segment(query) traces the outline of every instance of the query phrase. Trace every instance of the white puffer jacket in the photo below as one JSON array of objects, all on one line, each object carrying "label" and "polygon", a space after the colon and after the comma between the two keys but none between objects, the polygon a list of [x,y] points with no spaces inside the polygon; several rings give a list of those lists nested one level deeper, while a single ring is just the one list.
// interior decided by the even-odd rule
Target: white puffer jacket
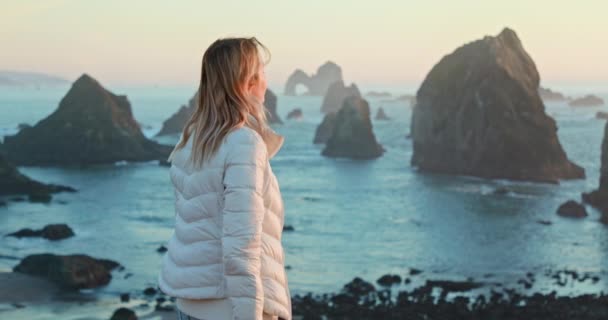
[{"label": "white puffer jacket", "polygon": [[174,155],[170,169],[170,175],[175,191],[175,229],[167,245],[168,250],[163,256],[158,281],[159,288],[169,296],[193,299],[218,298],[228,298],[232,304],[233,320],[261,320],[263,312],[288,320],[292,320],[291,297],[284,265],[285,256],[281,240],[284,221],[284,207],[277,179],[271,169],[269,161],[283,145],[284,137],[269,129],[262,135],[250,127],[242,126],[228,133],[215,155],[200,169],[194,171],[187,161],[192,149],[192,139]]}]

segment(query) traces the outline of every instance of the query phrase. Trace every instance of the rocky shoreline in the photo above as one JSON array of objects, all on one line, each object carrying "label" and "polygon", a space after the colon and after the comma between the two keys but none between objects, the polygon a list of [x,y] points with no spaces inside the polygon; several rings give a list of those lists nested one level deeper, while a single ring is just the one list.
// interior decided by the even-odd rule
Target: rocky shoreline
[{"label": "rocky shoreline", "polygon": [[[598,274],[568,270],[546,271],[541,274],[528,272],[514,283],[503,283],[492,281],[494,274],[486,274],[480,279],[468,278],[462,281],[438,279],[423,279],[422,285],[412,286],[413,281],[424,276],[425,271],[412,268],[407,275],[385,274],[373,283],[358,277],[345,284],[339,292],[292,294],[293,319],[499,319],[604,319],[608,313],[608,295],[602,291],[577,295],[560,295],[554,290],[548,293],[538,291],[533,287],[540,277],[552,279],[554,288],[571,286],[577,283],[597,284],[602,280]],[[131,319],[157,317],[164,319],[175,319],[175,298],[167,296],[157,288],[150,287],[116,296],[116,304],[109,304],[108,314],[114,313],[110,319]],[[41,303],[53,303],[53,296],[61,294],[62,289],[53,283],[40,278],[16,273],[0,273],[0,281],[8,286],[4,295],[0,295],[0,304],[10,304],[15,308],[35,307]],[[474,290],[486,290],[486,293],[474,293]],[[12,296],[6,292],[20,292]],[[400,287],[412,287],[406,289],[396,290]],[[140,303],[134,306],[131,300]]]}]

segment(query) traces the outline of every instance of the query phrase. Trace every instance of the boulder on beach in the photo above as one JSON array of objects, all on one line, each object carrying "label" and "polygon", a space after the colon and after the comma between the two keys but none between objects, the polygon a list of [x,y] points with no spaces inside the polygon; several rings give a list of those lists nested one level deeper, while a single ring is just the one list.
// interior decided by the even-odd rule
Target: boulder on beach
[{"label": "boulder on beach", "polygon": [[284,94],[287,95],[292,96],[296,95],[296,85],[304,85],[308,90],[307,95],[320,96],[325,95],[330,85],[335,82],[342,80],[342,70],[336,63],[329,61],[319,67],[316,73],[310,76],[300,69],[295,70],[289,77],[285,86]]},{"label": "boulder on beach", "polygon": [[15,135],[4,137],[4,151],[8,160],[18,165],[78,165],[112,163],[119,161],[145,161],[166,159],[173,147],[159,144],[145,137],[133,116],[130,104],[126,96],[116,95],[107,90],[98,82],[85,73],[74,82],[71,88],[61,101],[58,108],[50,115],[32,127],[23,129]]},{"label": "boulder on beach", "polygon": [[542,100],[545,101],[560,102],[564,101],[568,101],[572,98],[566,96],[560,92],[554,91],[548,88],[540,87],[539,88],[539,94]]},{"label": "boulder on beach", "polygon": [[378,109],[375,117],[376,120],[390,120],[390,116],[389,118],[382,107],[378,107],[380,108]]},{"label": "boulder on beach", "polygon": [[[156,136],[161,136],[181,133],[187,122],[198,106],[198,90],[190,100],[189,99],[188,105],[182,105],[179,110],[163,122],[163,126]],[[277,114],[277,97],[271,90],[267,90],[265,94],[265,101],[264,105],[269,113],[267,117],[269,123],[283,123]]]},{"label": "boulder on beach", "polygon": [[315,144],[323,144],[327,142],[331,135],[336,122],[337,115],[334,111],[326,114],[323,119],[321,123],[317,126],[314,137],[313,142]]},{"label": "boulder on beach", "polygon": [[340,80],[330,85],[325,95],[322,103],[321,112],[324,113],[337,112],[343,105],[344,99],[350,96],[353,96],[361,98],[360,92],[358,88],[354,83],[347,87],[342,80]]},{"label": "boulder on beach", "polygon": [[582,97],[574,99],[569,102],[569,106],[576,107],[586,107],[603,106],[605,102],[601,98],[594,95],[587,95]]},{"label": "boulder on beach", "polygon": [[36,181],[20,173],[16,167],[12,163],[8,162],[2,154],[0,154],[0,195],[17,195],[21,194],[30,195],[33,199],[48,198],[50,201],[51,194],[64,191],[71,192],[75,192],[76,190],[70,187],[53,184],[47,184]]},{"label": "boulder on beach", "polygon": [[120,266],[117,262],[105,259],[97,259],[83,254],[65,255],[43,254],[35,254],[25,257],[17,266],[13,267],[13,271],[34,276],[45,278],[57,284],[64,289],[77,289],[94,288],[107,285],[112,278],[111,271]]},{"label": "boulder on beach", "polygon": [[26,237],[40,237],[45,238],[52,241],[65,239],[74,236],[73,230],[66,224],[49,224],[38,230],[33,230],[29,228],[25,228],[13,233],[8,234],[6,235],[19,238]]},{"label": "boulder on beach", "polygon": [[290,119],[294,119],[298,120],[302,118],[303,117],[303,113],[301,109],[302,108],[296,108],[294,109],[288,113],[287,117],[288,121]]},{"label": "boulder on beach", "polygon": [[322,152],[322,156],[335,157],[343,157],[355,159],[369,159],[376,158],[382,155],[385,150],[376,140],[373,130],[370,118],[370,111],[368,102],[364,99],[354,96],[350,96],[344,100],[343,105],[337,114],[333,130]]},{"label": "boulder on beach", "polygon": [[428,74],[417,93],[417,101],[412,114],[411,129],[413,148],[411,164],[423,171],[447,174],[467,175],[479,177],[556,183],[561,179],[585,178],[584,169],[569,160],[558,139],[556,122],[545,113],[545,107],[538,93],[540,78],[534,62],[527,53],[513,29],[505,28],[498,36],[490,36],[465,44],[441,59]]}]

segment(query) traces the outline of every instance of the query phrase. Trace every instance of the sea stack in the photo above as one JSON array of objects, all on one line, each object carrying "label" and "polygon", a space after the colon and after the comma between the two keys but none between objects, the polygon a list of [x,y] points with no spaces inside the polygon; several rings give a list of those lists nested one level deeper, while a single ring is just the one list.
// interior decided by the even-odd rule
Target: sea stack
[{"label": "sea stack", "polygon": [[307,95],[320,96],[325,95],[330,85],[335,82],[342,80],[342,71],[340,66],[333,62],[329,61],[318,68],[316,74],[310,76],[300,69],[296,69],[289,77],[285,86],[284,94],[292,96],[296,94],[296,85],[304,85],[308,90]]},{"label": "sea stack", "polygon": [[583,201],[591,205],[601,211],[603,215],[603,221],[608,221],[608,121],[604,126],[604,134],[601,146],[601,161],[599,185],[599,188],[589,193],[583,193],[582,196]]},{"label": "sea stack", "polygon": [[145,137],[133,116],[130,103],[125,95],[114,95],[89,75],[85,74],[74,82],[71,88],[61,101],[57,109],[50,115],[32,127],[23,129],[15,135],[5,137],[4,148],[8,160],[18,165],[78,165],[112,163],[118,161],[145,161],[165,159],[171,151],[171,147],[159,144]]},{"label": "sea stack", "polygon": [[194,95],[189,101],[187,105],[182,105],[179,110],[166,120],[164,121],[161,130],[155,136],[160,136],[173,134],[180,133],[192,114],[195,110],[198,104],[198,98],[199,90]]},{"label": "sea stack", "polygon": [[321,112],[326,113],[337,112],[343,105],[344,99],[350,96],[353,96],[361,98],[361,94],[358,88],[354,83],[347,87],[345,86],[344,81],[340,80],[330,85],[325,95],[322,103]]},{"label": "sea stack", "polygon": [[449,174],[466,175],[490,178],[558,183],[559,179],[585,178],[584,169],[569,160],[558,139],[556,122],[545,113],[545,107],[539,95],[539,74],[533,61],[524,49],[515,32],[506,27],[497,37],[487,36],[482,39],[465,44],[441,59],[431,70],[418,90],[411,123],[411,136],[413,140],[413,154],[410,163],[423,171]]},{"label": "sea stack", "polygon": [[[182,105],[179,110],[166,120],[163,123],[161,130],[155,135],[158,136],[169,135],[181,133],[187,122],[198,106],[198,90],[190,100],[189,99],[188,105]],[[268,89],[265,94],[265,102],[264,104],[269,113],[268,118],[268,122],[271,124],[276,123],[281,124],[282,122],[276,113],[277,107],[277,96],[272,91]]]},{"label": "sea stack", "polygon": [[375,117],[376,120],[390,120],[390,116],[389,118],[382,107],[378,107],[380,108],[378,109]]},{"label": "sea stack", "polygon": [[335,157],[343,157],[357,159],[369,159],[376,158],[382,155],[385,150],[376,140],[372,127],[370,116],[370,110],[368,102],[364,99],[354,96],[349,96],[344,100],[343,105],[337,114],[334,126],[331,134],[322,152],[322,156]]},{"label": "sea stack", "polygon": [[274,124],[281,124],[283,123],[281,119],[279,117],[277,113],[277,96],[270,90],[266,90],[265,95],[265,100],[264,104],[267,111],[267,118],[269,123]]}]

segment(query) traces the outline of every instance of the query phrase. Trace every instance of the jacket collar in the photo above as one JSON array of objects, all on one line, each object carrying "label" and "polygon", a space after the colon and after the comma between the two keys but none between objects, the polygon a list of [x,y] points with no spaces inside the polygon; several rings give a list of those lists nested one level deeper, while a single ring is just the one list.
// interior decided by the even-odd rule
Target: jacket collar
[{"label": "jacket collar", "polygon": [[[260,134],[264,141],[266,145],[269,157],[269,159],[273,158],[278,152],[281,148],[285,140],[284,136],[277,133],[269,126],[266,126],[264,132]],[[249,118],[255,121],[255,120],[250,114]]]}]

